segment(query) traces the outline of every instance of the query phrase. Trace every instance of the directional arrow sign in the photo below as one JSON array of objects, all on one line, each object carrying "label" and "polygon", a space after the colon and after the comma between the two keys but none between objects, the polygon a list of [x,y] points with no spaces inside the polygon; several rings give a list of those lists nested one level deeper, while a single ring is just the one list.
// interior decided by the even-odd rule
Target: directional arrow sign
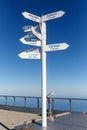
[{"label": "directional arrow sign", "polygon": [[25,31],[23,32],[28,32],[33,30],[31,28],[33,27],[35,29],[39,26],[32,26],[26,25],[28,26],[24,26],[22,29]]},{"label": "directional arrow sign", "polygon": [[29,25],[25,26],[21,29],[25,30],[23,31],[26,32],[33,31],[31,30],[32,26],[27,26]]},{"label": "directional arrow sign", "polygon": [[36,22],[40,22],[40,17],[27,12],[23,12],[22,15],[26,18]]},{"label": "directional arrow sign", "polygon": [[42,21],[46,21],[57,18],[61,17],[66,13],[63,11],[59,11],[52,13],[42,16],[41,19]]},{"label": "directional arrow sign", "polygon": [[24,44],[32,45],[37,46],[41,46],[41,41],[26,41],[26,39],[28,36],[29,35],[26,36],[21,38],[20,41]]},{"label": "directional arrow sign", "polygon": [[31,28],[31,29],[34,35],[41,40],[41,34],[37,32],[36,31],[34,27]]},{"label": "directional arrow sign", "polygon": [[44,51],[51,51],[64,50],[68,48],[70,46],[68,44],[64,43],[59,43],[61,44],[57,43],[59,44],[52,44],[44,46]]},{"label": "directional arrow sign", "polygon": [[31,50],[27,50],[19,54],[18,56],[23,59],[40,59],[40,53],[39,49],[35,49]]}]

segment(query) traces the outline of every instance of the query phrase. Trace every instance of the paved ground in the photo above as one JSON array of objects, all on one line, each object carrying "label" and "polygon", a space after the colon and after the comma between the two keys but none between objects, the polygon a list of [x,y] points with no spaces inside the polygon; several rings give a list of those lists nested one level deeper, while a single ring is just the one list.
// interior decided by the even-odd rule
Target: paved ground
[{"label": "paved ground", "polygon": [[[0,110],[0,130],[20,130],[20,128],[22,128],[26,126],[26,127],[31,129],[32,130],[87,130],[87,112],[86,114],[80,113],[74,113],[70,114],[57,117],[55,119],[51,118],[53,119],[48,119],[48,124],[47,128],[42,128],[41,120],[40,122],[31,123],[31,124],[24,125],[25,122],[27,122],[27,123],[33,119],[41,119],[41,117],[36,114],[27,113],[21,112],[17,112],[4,110]],[[6,129],[6,128],[1,126],[5,125],[7,127],[11,129]],[[28,130],[27,128],[26,130]]]},{"label": "paved ground", "polygon": [[41,117],[37,115],[39,114],[34,114],[22,112],[18,112],[5,110],[0,110],[0,130],[4,130],[2,129],[8,130],[6,128],[2,127],[3,125],[10,129],[13,129],[15,126],[24,124],[26,122],[31,122],[33,118],[34,119],[40,119]]},{"label": "paved ground", "polygon": [[48,127],[46,128],[42,128],[41,126],[41,122],[37,123],[32,123],[31,125],[27,125],[26,127],[31,129],[32,130],[87,130],[87,114],[79,113],[72,113],[72,114],[59,117],[58,117],[53,120],[48,120]]},{"label": "paved ground", "polygon": [[[41,109],[33,108],[26,108],[26,109],[21,107],[17,107],[11,106],[12,107],[6,106],[8,107],[4,106],[0,106],[1,107],[0,112],[0,130],[9,130],[14,129],[15,126],[24,125],[26,123],[28,124],[32,122],[32,120],[41,120]],[[56,114],[60,115],[58,114],[62,114],[65,112],[61,111],[55,111],[55,115]]]}]

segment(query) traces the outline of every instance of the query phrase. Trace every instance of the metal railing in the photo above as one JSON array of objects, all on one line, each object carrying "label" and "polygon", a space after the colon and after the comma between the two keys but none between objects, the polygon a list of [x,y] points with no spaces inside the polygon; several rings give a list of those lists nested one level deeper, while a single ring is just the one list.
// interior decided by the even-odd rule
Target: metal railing
[{"label": "metal railing", "polygon": [[[21,110],[26,112],[28,109],[29,108],[35,108],[40,109],[41,107],[41,102],[40,104],[41,100],[41,97],[37,97],[23,96],[14,96],[4,95],[0,95],[0,108],[3,109],[13,110],[17,110],[21,111]],[[22,108],[24,109],[21,109]]]},{"label": "metal railing", "polygon": [[[68,108],[67,110],[71,112],[76,111],[76,112],[80,112],[81,110],[80,111],[81,108],[79,107],[83,107],[85,105],[85,111],[87,111],[87,99],[83,98],[85,99],[81,98],[53,98],[54,102],[53,100],[54,104],[53,102],[54,105],[56,100],[59,101],[57,100],[63,101],[68,103],[65,104],[69,107]],[[83,103],[85,100],[85,104],[83,105]],[[78,108],[75,107],[79,106],[78,107]],[[55,105],[54,108],[55,110]],[[79,105],[78,103],[79,101]]]},{"label": "metal railing", "polygon": [[[25,110],[26,112],[27,108],[33,108],[31,107],[39,109],[41,108],[41,97],[37,97],[23,96],[14,96],[4,95],[0,95],[0,108],[3,108],[8,109],[9,105],[11,108],[11,106],[15,108],[18,107],[16,106],[23,107]],[[77,98],[63,98],[53,97],[52,100],[52,107],[51,105],[52,110],[56,110],[54,109],[59,110],[61,110],[60,105],[61,107],[61,103],[63,100],[62,106],[64,105],[68,107],[67,111],[73,112],[73,102],[78,101],[86,101],[87,103],[87,99]],[[49,103],[47,100],[48,110],[49,108]],[[68,102],[65,104],[63,103]],[[87,107],[87,105],[86,107],[85,110]],[[32,105],[33,103],[33,107]],[[59,107],[56,107],[57,106]],[[65,108],[64,109],[65,111]]]}]

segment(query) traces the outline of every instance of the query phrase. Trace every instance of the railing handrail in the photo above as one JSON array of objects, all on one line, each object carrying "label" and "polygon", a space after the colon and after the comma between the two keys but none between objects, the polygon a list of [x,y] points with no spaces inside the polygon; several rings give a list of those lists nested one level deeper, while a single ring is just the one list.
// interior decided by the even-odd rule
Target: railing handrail
[{"label": "railing handrail", "polygon": [[23,98],[40,98],[42,97],[32,96],[19,96],[7,95],[0,95],[0,97],[10,97]]},{"label": "railing handrail", "polygon": [[[43,97],[35,96],[23,96],[11,95],[0,95],[0,97],[10,97],[23,98],[41,98]],[[56,97],[51,97],[54,99],[59,99],[63,100],[61,99],[66,100],[87,100],[87,98],[75,98],[67,97],[69,98]]]},{"label": "railing handrail", "polygon": [[53,97],[53,99],[59,99],[63,100],[61,99],[66,100],[87,100],[86,98],[63,98],[57,97]]}]

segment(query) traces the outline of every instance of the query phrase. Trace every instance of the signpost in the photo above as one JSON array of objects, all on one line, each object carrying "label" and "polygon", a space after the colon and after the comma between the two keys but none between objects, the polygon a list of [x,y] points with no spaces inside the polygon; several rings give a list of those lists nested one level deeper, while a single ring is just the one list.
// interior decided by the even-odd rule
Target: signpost
[{"label": "signpost", "polygon": [[59,11],[45,15],[41,17],[39,17],[30,13],[26,12],[23,12],[22,15],[26,18],[33,21],[40,23],[39,25],[40,27],[40,32],[41,33],[37,32],[36,27],[30,26],[32,27],[25,28],[24,32],[25,31],[26,32],[31,31],[33,36],[34,35],[40,40],[33,42],[35,41],[29,40],[31,41],[27,41],[26,39],[28,35],[20,39],[20,41],[24,43],[25,44],[27,44],[41,47],[41,49],[32,50],[28,50],[23,52],[19,54],[19,58],[20,57],[24,59],[40,59],[41,57],[42,63],[42,127],[47,127],[47,115],[46,100],[46,52],[49,51],[54,51],[67,49],[69,46],[68,44],[64,43],[54,44],[46,45],[46,25],[45,21],[51,20],[57,18],[61,17],[66,13],[63,11]]}]

